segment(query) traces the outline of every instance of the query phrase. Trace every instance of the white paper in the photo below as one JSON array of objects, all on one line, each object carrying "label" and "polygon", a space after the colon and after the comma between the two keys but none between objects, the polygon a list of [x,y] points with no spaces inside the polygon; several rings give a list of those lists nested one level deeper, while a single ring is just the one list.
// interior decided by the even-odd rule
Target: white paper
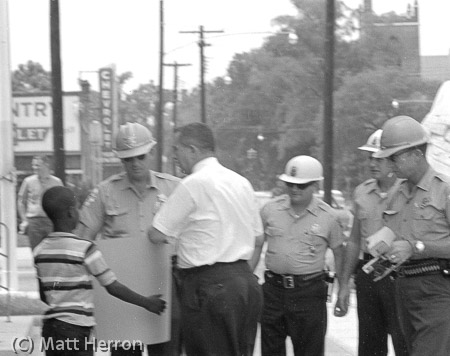
[{"label": "white paper", "polygon": [[159,316],[137,306],[122,301],[108,294],[105,288],[96,281],[94,282],[95,310],[95,318],[97,323],[95,337],[99,342],[120,340],[125,341],[139,341],[145,344],[152,344],[165,342],[170,340],[171,273],[171,265],[168,246],[164,244],[153,244],[146,238],[130,237],[95,241],[107,263],[122,284],[143,295],[162,294],[162,298],[167,302],[165,311]]}]

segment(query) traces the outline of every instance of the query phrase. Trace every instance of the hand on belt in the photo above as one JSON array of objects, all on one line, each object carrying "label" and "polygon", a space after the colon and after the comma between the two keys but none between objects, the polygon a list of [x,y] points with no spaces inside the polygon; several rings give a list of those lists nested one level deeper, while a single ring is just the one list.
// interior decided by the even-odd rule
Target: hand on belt
[{"label": "hand on belt", "polygon": [[322,280],[326,274],[322,271],[309,274],[298,275],[282,274],[277,274],[267,269],[264,274],[265,278],[265,281],[269,282],[287,289],[291,289],[297,287],[306,282]]}]

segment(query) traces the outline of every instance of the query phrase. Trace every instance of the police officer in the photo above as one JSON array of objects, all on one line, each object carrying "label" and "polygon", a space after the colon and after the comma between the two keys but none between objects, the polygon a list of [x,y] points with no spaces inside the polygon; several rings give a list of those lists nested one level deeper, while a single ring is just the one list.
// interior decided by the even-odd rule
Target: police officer
[{"label": "police officer", "polygon": [[408,116],[397,116],[387,121],[383,126],[383,133],[381,137],[381,150],[373,154],[376,158],[390,158],[394,165],[394,169],[398,177],[406,179],[395,192],[384,214],[387,226],[395,233],[396,238],[386,255],[392,263],[401,264],[396,273],[395,289],[401,324],[411,356],[448,356],[450,351],[450,281],[449,277],[450,241],[450,190],[449,177],[439,173],[429,166],[426,157],[428,134],[420,123]]},{"label": "police officer", "polygon": [[[287,194],[280,196],[265,204],[260,211],[264,226],[265,238],[267,242],[265,281],[263,285],[264,305],[261,323],[262,356],[286,355],[285,342],[287,336],[291,337],[295,355],[323,355],[327,320],[327,284],[324,279],[325,254],[328,248],[333,249],[338,275],[342,262],[344,235],[333,209],[324,202],[314,197],[314,193],[323,177],[323,168],[319,161],[309,156],[296,156],[287,163],[284,173],[278,178],[286,184]],[[259,246],[260,252],[263,246]]]},{"label": "police officer", "polygon": [[[146,237],[147,231],[151,226],[154,215],[161,205],[173,191],[179,182],[178,178],[166,174],[155,172],[150,169],[154,153],[153,149],[156,143],[148,129],[137,123],[129,123],[120,126],[116,139],[116,154],[122,161],[125,171],[119,174],[111,176],[99,184],[88,197],[82,208],[80,215],[80,221],[76,231],[77,235],[86,238],[94,239],[99,233],[102,238],[117,238],[141,236]],[[175,291],[172,295],[172,337],[170,342],[161,344],[148,345],[149,355],[178,355],[179,333],[179,309]],[[116,349],[112,351],[112,355],[131,355],[133,350]]]},{"label": "police officer", "polygon": [[[366,238],[383,227],[383,212],[386,208],[393,191],[399,186],[401,180],[396,177],[392,169],[392,162],[386,158],[375,158],[371,155],[379,149],[382,130],[376,130],[368,139],[366,144],[358,148],[363,151],[369,152],[369,167],[372,178],[357,186],[354,192],[354,218],[349,240],[346,246],[346,252],[342,274],[341,301],[347,301],[349,296],[349,279],[356,267],[355,283],[356,287],[359,334],[358,354],[366,356],[386,356],[388,352],[388,334],[391,334],[396,355],[407,355],[406,343],[401,332],[395,305],[394,288],[393,282],[389,277],[375,283],[372,277],[364,272],[361,267],[373,258],[367,248]],[[348,304],[338,305],[335,311],[335,316],[344,316],[347,312]]]}]

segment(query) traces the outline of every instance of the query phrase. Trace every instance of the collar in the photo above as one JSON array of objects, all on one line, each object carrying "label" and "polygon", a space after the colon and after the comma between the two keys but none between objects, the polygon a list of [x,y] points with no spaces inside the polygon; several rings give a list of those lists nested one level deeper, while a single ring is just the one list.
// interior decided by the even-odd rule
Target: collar
[{"label": "collar", "polygon": [[376,193],[381,196],[384,194],[388,193],[393,190],[397,189],[401,184],[404,180],[404,179],[397,178],[394,183],[388,190],[387,192],[382,192],[376,180],[372,178],[372,179],[367,180],[365,185],[368,187],[368,193]]},{"label": "collar", "polygon": [[[437,175],[437,173],[438,172],[434,171],[430,166],[424,175],[416,186],[418,188],[422,190],[427,191],[431,188],[432,181]],[[400,181],[400,186],[398,190],[401,193],[407,198],[411,198],[411,194],[415,194],[410,192],[408,186],[406,178],[405,180]]]},{"label": "collar", "polygon": [[[307,207],[306,206],[305,212],[308,212],[316,216],[318,215],[318,211],[320,202],[320,200],[313,196],[311,201]],[[289,195],[285,194],[284,199],[280,201],[280,205],[278,209],[279,210],[284,210],[288,211],[289,214],[293,216],[297,214],[292,214],[291,208],[290,199]]]},{"label": "collar", "polygon": [[[147,190],[148,189],[155,188],[155,189],[160,190],[160,188],[158,184],[158,180],[156,176],[156,172],[149,170],[150,183],[146,185]],[[126,173],[122,176],[123,180],[123,185],[121,188],[121,190],[131,189],[135,187],[134,186],[129,179],[128,175]]]},{"label": "collar", "polygon": [[433,179],[436,175],[436,171],[434,171],[430,166],[428,169],[417,185],[417,187],[423,190],[427,191],[430,189],[432,182]]},{"label": "collar", "polygon": [[193,173],[197,172],[202,169],[206,167],[215,165],[219,165],[219,163],[216,157],[208,157],[204,159],[203,159],[198,162],[193,166],[192,171]]}]

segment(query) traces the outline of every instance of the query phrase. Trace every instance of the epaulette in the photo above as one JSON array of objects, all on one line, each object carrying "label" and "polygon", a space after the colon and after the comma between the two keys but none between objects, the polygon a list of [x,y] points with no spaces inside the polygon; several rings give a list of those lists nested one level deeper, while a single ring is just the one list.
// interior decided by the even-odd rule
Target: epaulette
[{"label": "epaulette", "polygon": [[265,205],[275,205],[284,204],[289,201],[289,197],[287,194],[283,194],[272,198],[268,201],[267,201]]},{"label": "epaulette", "polygon": [[119,181],[123,180],[127,173],[125,172],[120,172],[122,173],[115,174],[105,179],[100,185],[104,185],[112,182]]},{"label": "epaulette", "polygon": [[375,183],[376,185],[376,179],[372,178],[371,178],[367,180],[360,184],[364,186],[369,186]]},{"label": "epaulette", "polygon": [[177,177],[166,173],[157,172],[153,172],[156,177],[163,179],[174,181],[178,181],[181,179]]}]

